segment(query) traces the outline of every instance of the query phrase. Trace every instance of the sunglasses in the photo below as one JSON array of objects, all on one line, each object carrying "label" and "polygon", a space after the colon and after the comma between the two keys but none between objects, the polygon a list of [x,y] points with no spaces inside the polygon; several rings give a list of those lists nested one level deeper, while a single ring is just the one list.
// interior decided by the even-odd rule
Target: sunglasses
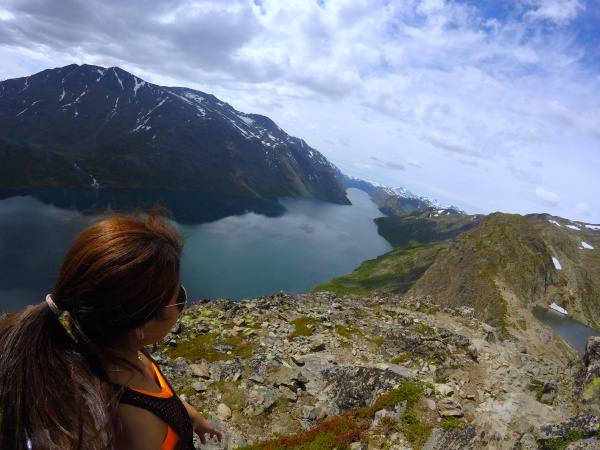
[{"label": "sunglasses", "polygon": [[178,295],[177,302],[171,305],[164,306],[163,308],[167,308],[175,306],[179,307],[178,308],[179,312],[182,312],[186,305],[188,300],[187,292],[185,288],[181,283]]}]

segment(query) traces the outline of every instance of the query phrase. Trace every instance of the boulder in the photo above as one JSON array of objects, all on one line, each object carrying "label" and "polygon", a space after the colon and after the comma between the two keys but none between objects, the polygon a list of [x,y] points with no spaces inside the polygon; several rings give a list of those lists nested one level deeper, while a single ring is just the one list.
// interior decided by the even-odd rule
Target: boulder
[{"label": "boulder", "polygon": [[440,416],[444,418],[453,417],[462,417],[463,413],[461,405],[451,400],[444,400],[438,403],[438,412]]},{"label": "boulder", "polygon": [[217,407],[217,416],[222,420],[227,420],[232,417],[232,412],[230,408],[226,405],[224,403],[220,403]]},{"label": "boulder", "polygon": [[401,381],[407,380],[406,378],[388,369],[384,370],[372,367],[356,366],[336,366],[323,370],[322,374],[327,384],[324,394],[328,396],[332,403],[336,405],[342,412],[350,409],[370,405],[380,395],[392,389]]},{"label": "boulder", "polygon": [[210,379],[210,371],[207,365],[205,364],[192,364],[188,367],[190,367],[192,374],[193,377],[208,379]]},{"label": "boulder", "polygon": [[581,414],[581,415],[573,417],[564,422],[557,424],[548,424],[540,427],[540,431],[537,439],[542,442],[554,439],[564,438],[568,436],[578,436],[580,439],[598,436],[598,432],[600,424],[600,417],[587,414]]}]

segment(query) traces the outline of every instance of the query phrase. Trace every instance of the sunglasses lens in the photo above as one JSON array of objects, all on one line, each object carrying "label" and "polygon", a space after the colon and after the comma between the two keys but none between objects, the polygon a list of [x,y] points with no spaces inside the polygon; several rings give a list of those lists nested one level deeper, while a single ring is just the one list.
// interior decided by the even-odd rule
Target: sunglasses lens
[{"label": "sunglasses lens", "polygon": [[180,288],[177,303],[178,301],[178,307],[180,311],[184,309],[185,305],[187,302],[187,293],[183,285],[180,285]]}]

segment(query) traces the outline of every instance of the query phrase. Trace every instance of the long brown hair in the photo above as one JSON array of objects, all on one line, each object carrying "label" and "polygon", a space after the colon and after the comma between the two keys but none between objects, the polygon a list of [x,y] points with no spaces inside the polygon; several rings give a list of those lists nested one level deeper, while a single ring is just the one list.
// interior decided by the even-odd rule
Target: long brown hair
[{"label": "long brown hair", "polygon": [[66,254],[52,292],[52,298],[59,308],[68,312],[70,325],[66,329],[46,303],[42,302],[10,316],[0,324],[0,449],[113,449],[116,423],[116,410],[121,392],[111,388],[102,361],[119,361],[123,364],[129,364],[109,349],[131,330],[153,318],[160,317],[162,307],[168,304],[179,286],[180,260],[183,244],[181,236],[158,214],[137,214],[116,214],[94,223],[79,234]]}]

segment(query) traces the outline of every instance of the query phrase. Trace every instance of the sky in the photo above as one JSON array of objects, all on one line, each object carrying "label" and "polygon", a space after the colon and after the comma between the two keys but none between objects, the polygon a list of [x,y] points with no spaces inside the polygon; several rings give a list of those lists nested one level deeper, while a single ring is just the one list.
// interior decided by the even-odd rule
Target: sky
[{"label": "sky", "polygon": [[546,212],[575,220],[600,224],[600,0],[219,0],[207,1],[163,0],[0,0],[0,79],[14,78],[73,63],[118,66],[152,83],[192,87],[213,94],[241,111],[267,115],[291,135],[303,138],[347,174],[414,192],[475,214],[497,211],[521,213]]}]

